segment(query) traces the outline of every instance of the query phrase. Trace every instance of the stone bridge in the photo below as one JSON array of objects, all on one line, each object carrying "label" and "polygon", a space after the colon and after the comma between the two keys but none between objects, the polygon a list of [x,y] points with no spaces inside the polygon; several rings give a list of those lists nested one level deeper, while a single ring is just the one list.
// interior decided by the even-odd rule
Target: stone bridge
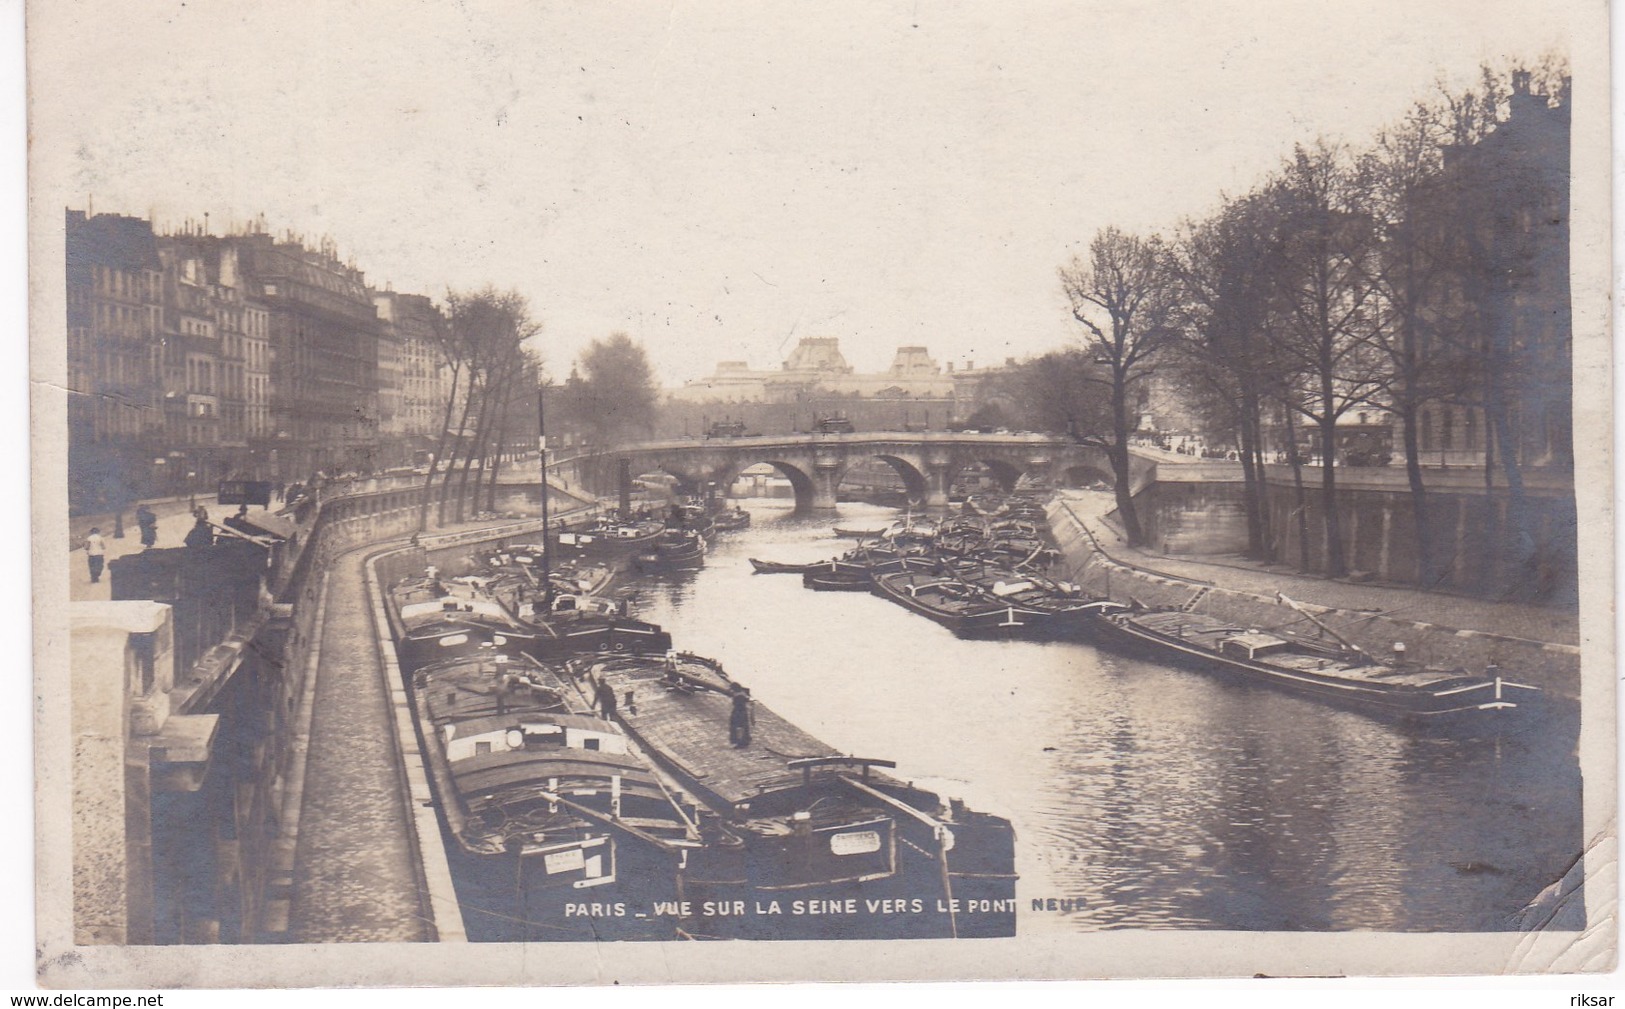
[{"label": "stone bridge", "polygon": [[[621,461],[626,459],[632,476],[663,470],[689,488],[730,486],[743,469],[766,462],[787,478],[793,487],[798,509],[834,509],[837,489],[850,465],[870,457],[885,462],[897,472],[911,497],[928,506],[946,506],[949,489],[962,469],[980,462],[1007,491],[1025,474],[1057,485],[1114,479],[1104,451],[1048,435],[929,432],[868,432],[847,434],[809,434],[678,440],[640,443],[556,463],[557,474],[568,483],[604,497],[616,494]],[[1135,456],[1131,473],[1136,488],[1154,478],[1155,463]]]}]

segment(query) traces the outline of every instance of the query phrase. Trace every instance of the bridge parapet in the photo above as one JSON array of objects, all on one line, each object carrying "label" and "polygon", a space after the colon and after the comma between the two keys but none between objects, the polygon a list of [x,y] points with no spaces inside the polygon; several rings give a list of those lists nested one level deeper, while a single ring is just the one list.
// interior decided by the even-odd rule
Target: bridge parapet
[{"label": "bridge parapet", "polygon": [[1100,449],[1046,434],[990,434],[947,432],[857,432],[847,433],[672,439],[631,444],[569,461],[571,479],[600,496],[613,494],[619,460],[626,459],[634,472],[664,471],[689,484],[730,484],[740,471],[754,464],[768,463],[790,480],[800,509],[830,509],[835,506],[836,490],[853,462],[876,457],[897,471],[911,496],[928,505],[946,505],[949,490],[961,469],[980,462],[1008,489],[1025,474],[1058,483],[1076,468],[1110,479],[1111,469]]}]

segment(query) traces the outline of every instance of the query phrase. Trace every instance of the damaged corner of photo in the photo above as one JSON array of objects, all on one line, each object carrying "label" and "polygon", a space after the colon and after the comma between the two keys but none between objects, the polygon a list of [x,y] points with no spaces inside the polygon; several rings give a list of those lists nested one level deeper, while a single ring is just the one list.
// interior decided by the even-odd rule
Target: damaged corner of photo
[{"label": "damaged corner of photo", "polygon": [[516,2],[410,12],[371,2],[308,12],[206,0],[169,19],[101,1],[29,9],[38,983],[48,987],[261,987],[1604,973],[1615,969],[1617,913],[1608,70],[1603,14],[1577,3],[1207,6],[1152,20],[1117,0],[1085,9],[697,8],[656,27],[622,9],[544,10]]}]

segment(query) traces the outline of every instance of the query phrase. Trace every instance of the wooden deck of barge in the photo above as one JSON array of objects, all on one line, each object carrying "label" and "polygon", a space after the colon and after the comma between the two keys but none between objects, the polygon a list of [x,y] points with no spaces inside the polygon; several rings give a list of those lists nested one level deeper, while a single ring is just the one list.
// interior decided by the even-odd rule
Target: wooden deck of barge
[{"label": "wooden deck of barge", "polygon": [[[593,659],[587,667],[591,675],[604,677],[614,689],[618,700],[617,719],[640,746],[684,780],[707,804],[731,808],[764,792],[799,784],[803,772],[787,767],[789,760],[838,755],[834,749],[755,701],[751,745],[738,749],[728,743],[732,700],[726,694],[705,690],[690,692],[663,684],[661,659]],[[632,692],[632,704],[625,702],[628,691]]]}]

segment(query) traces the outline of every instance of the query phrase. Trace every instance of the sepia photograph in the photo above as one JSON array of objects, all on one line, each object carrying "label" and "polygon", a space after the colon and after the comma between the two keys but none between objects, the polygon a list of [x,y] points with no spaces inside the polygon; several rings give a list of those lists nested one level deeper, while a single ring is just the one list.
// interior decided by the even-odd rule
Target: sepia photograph
[{"label": "sepia photograph", "polygon": [[1574,2],[926,4],[599,4],[197,1],[37,3],[28,6],[29,228],[37,983],[49,989],[1583,974],[1615,970],[1617,879],[1608,9]]}]

